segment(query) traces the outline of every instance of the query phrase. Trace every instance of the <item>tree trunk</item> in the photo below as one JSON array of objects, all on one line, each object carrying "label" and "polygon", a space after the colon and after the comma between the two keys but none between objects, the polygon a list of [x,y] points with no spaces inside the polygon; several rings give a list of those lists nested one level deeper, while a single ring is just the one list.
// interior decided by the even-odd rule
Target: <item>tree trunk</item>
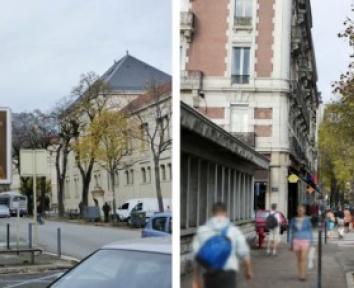
[{"label": "tree trunk", "polygon": [[116,222],[117,220],[117,210],[116,203],[115,186],[115,172],[116,171],[112,170],[110,172],[111,182],[110,180],[111,186],[113,199],[113,203],[112,207],[113,211],[113,221]]},{"label": "tree trunk", "polygon": [[[69,141],[66,141],[65,145],[60,145],[57,150],[56,153],[56,161],[57,183],[57,195],[58,209],[58,213],[59,217],[64,217],[65,213],[64,195],[65,191],[65,181],[67,169],[67,160],[69,153]],[[62,165],[60,165],[60,160],[62,160]],[[62,154],[62,158],[60,157]]]},{"label": "tree trunk", "polygon": [[162,198],[161,183],[160,175],[159,164],[160,162],[158,157],[154,157],[154,163],[155,181],[155,185],[157,200],[158,200],[159,210],[160,212],[164,212],[163,197]]},{"label": "tree trunk", "polygon": [[80,211],[82,218],[84,215],[84,211],[86,207],[88,207],[89,200],[88,202],[89,189],[92,176],[92,172],[94,164],[94,159],[91,159],[87,171],[84,170],[80,163],[81,162],[78,162],[78,166],[81,174],[83,186],[82,184],[82,199]]}]

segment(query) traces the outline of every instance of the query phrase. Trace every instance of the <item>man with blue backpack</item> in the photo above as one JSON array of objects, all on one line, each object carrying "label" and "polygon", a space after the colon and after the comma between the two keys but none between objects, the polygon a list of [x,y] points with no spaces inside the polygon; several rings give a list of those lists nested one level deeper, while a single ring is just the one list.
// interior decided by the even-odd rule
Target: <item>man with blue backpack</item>
[{"label": "man with blue backpack", "polygon": [[[245,268],[245,276],[248,280],[252,278],[252,274],[250,254],[250,250],[245,237],[242,233],[236,226],[232,224],[227,216],[227,212],[225,204],[221,203],[217,203],[213,205],[213,215],[204,226],[199,227],[193,241],[193,249],[195,256],[196,264],[194,272],[193,288],[236,288],[236,275],[239,270],[239,262],[243,261]],[[202,284],[204,281],[204,287]]]}]

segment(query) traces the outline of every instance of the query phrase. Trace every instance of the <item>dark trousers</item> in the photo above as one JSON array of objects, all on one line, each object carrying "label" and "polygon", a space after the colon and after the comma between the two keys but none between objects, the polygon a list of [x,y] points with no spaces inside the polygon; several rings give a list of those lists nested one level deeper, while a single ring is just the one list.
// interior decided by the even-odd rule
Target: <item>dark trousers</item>
[{"label": "dark trousers", "polygon": [[236,271],[214,271],[212,272],[206,272],[204,275],[204,287],[207,288],[236,288]]}]

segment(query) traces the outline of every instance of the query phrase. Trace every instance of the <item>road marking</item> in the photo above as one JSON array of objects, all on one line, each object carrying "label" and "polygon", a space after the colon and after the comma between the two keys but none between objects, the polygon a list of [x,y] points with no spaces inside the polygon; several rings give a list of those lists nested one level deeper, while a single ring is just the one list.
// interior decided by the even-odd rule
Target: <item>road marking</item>
[{"label": "road marking", "polygon": [[28,280],[7,286],[4,287],[7,288],[12,288],[19,287],[23,285],[28,284],[42,282],[46,280],[54,277],[58,277],[61,276],[62,273],[55,273],[57,274],[53,274],[38,278]]}]

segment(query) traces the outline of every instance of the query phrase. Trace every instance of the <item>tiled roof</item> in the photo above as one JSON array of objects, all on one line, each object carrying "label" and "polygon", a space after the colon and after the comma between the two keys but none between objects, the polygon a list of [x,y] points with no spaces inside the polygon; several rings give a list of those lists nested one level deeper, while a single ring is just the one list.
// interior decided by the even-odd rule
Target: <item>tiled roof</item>
[{"label": "tiled roof", "polygon": [[118,61],[114,63],[112,67],[101,77],[108,83],[112,90],[137,91],[147,90],[151,83],[160,84],[166,83],[171,81],[171,76],[130,55],[128,54],[122,58]]}]

